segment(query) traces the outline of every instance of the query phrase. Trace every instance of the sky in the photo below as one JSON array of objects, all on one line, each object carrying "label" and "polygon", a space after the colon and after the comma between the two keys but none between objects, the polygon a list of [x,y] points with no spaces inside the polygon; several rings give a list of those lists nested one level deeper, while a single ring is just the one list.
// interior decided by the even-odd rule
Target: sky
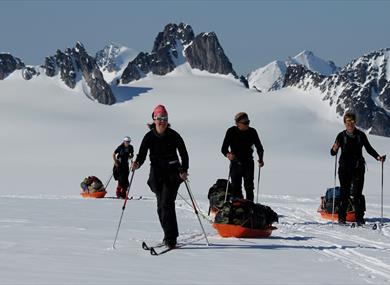
[{"label": "sky", "polygon": [[0,40],[0,52],[8,52],[22,59],[26,64],[37,65],[43,63],[45,56],[53,55],[58,48],[62,50],[68,47],[73,47],[76,41],[81,41],[90,54],[94,54],[111,41],[121,44],[139,51],[150,52],[157,33],[163,30],[165,24],[185,22],[191,25],[195,33],[215,31],[222,46],[237,72],[244,75],[277,59],[282,60],[295,55],[304,50],[311,50],[319,57],[333,61],[340,67],[365,53],[375,50],[390,47],[390,37],[388,31],[390,24],[390,1],[209,1],[125,1],[94,1],[90,0],[40,1],[0,0],[0,25],[2,29]]}]

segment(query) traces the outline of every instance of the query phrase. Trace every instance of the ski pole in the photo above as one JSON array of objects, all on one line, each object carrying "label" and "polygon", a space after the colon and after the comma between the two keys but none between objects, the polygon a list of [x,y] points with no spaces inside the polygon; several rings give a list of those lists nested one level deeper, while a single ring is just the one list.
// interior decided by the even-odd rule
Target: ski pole
[{"label": "ski pole", "polygon": [[132,173],[130,182],[126,192],[126,195],[124,203],[122,207],[122,211],[119,222],[118,227],[117,229],[115,238],[113,244],[113,249],[115,249],[115,245],[117,240],[118,235],[121,224],[121,223],[128,199],[128,196],[133,179],[135,171],[135,169]]},{"label": "ski pole", "polygon": [[107,190],[107,188],[113,176],[113,172],[110,177],[106,183],[105,188],[106,192]]},{"label": "ski pole", "polygon": [[231,170],[232,162],[230,162],[229,167],[229,172],[227,182],[225,194],[224,203],[227,201],[228,189],[230,178],[231,174]]},{"label": "ski pole", "polygon": [[[212,223],[212,222],[210,218],[205,215],[207,214],[204,214],[200,209],[198,205],[199,211],[199,212],[203,218],[209,222],[211,225]],[[188,205],[192,208],[194,207],[185,199],[185,197],[178,192],[178,196]]]},{"label": "ski pole", "polygon": [[184,180],[190,198],[192,203],[192,206],[200,224],[202,230],[208,246],[210,246],[210,244],[208,240],[207,236],[202,223],[199,217],[198,211],[195,205],[194,198],[191,190],[189,184],[188,180]]},{"label": "ski pole", "polygon": [[259,164],[258,176],[257,185],[257,192],[256,199],[256,203],[258,203],[259,190],[260,178],[260,174],[261,168]]},{"label": "ski pole", "polygon": [[334,222],[335,203],[335,193],[336,183],[337,167],[337,161],[338,153],[336,153],[335,160],[334,177],[334,182],[333,193],[332,210],[332,226]]},{"label": "ski pole", "polygon": [[386,156],[385,154],[381,163],[382,164],[381,171],[382,169],[381,176],[381,227],[383,224],[383,195],[384,179],[384,162],[386,158]]}]

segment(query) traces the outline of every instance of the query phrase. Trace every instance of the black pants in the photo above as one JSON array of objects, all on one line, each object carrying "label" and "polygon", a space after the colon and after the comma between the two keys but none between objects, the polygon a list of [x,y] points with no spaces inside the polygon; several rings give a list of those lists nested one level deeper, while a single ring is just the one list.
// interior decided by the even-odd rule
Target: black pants
[{"label": "black pants", "polygon": [[119,186],[126,191],[129,186],[129,165],[127,164],[120,164],[117,169],[118,173],[117,172],[118,178],[118,182]]},{"label": "black pants", "polygon": [[340,195],[339,214],[339,219],[345,220],[348,203],[348,199],[351,193],[351,188],[352,186],[353,201],[354,207],[355,209],[356,221],[363,221],[364,215],[364,202],[362,194],[364,183],[365,165],[364,160],[353,163],[346,163],[340,162],[340,166],[338,172],[340,183]]},{"label": "black pants", "polygon": [[244,180],[244,186],[246,194],[246,199],[253,201],[254,199],[254,181],[253,183],[254,177],[254,160],[248,160],[243,162],[239,162],[233,161],[231,165],[230,173],[231,177],[233,191],[233,195],[239,198],[243,198],[242,191],[242,180]]},{"label": "black pants", "polygon": [[154,167],[152,166],[150,170],[150,176],[149,174],[148,184],[151,189],[155,194],[157,199],[157,211],[160,223],[162,228],[164,232],[164,240],[172,240],[177,238],[179,234],[178,229],[175,207],[175,202],[177,194],[181,181],[179,174],[177,169],[165,169]]}]

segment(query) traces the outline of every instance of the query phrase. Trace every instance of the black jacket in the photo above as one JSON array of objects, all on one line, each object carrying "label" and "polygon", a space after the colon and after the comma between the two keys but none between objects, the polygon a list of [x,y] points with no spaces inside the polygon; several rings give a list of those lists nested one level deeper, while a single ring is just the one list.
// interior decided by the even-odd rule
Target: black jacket
[{"label": "black jacket", "polygon": [[129,145],[129,147],[125,147],[125,146],[122,142],[122,144],[118,146],[116,150],[114,152],[119,160],[121,165],[127,165],[129,159],[133,158],[134,154],[134,149],[132,145]]},{"label": "black jacket", "polygon": [[[339,144],[341,149],[341,153],[339,161],[346,163],[355,163],[361,160],[364,160],[362,153],[362,147],[364,146],[367,152],[373,157],[377,160],[377,158],[379,155],[370,144],[367,137],[365,133],[357,129],[355,129],[352,135],[348,134],[345,130],[341,132],[337,135],[336,140]],[[332,147],[330,151],[332,156],[336,155],[338,153],[333,151]]]},{"label": "black jacket", "polygon": [[185,146],[184,142],[180,135],[175,131],[169,127],[168,127],[163,135],[159,135],[153,127],[144,137],[141,144],[139,152],[136,159],[140,166],[144,163],[148,150],[151,152],[149,154],[152,167],[153,166],[168,167],[174,164],[178,164],[179,162],[177,151],[179,152],[181,159],[181,168],[183,171],[187,171],[189,166],[189,160],[188,153]]},{"label": "black jacket", "polygon": [[233,126],[227,130],[223,143],[221,150],[222,153],[225,157],[229,151],[229,146],[231,151],[239,161],[253,160],[253,146],[256,147],[260,162],[263,160],[264,150],[258,135],[257,131],[251,127],[245,131],[240,131],[237,126]]}]

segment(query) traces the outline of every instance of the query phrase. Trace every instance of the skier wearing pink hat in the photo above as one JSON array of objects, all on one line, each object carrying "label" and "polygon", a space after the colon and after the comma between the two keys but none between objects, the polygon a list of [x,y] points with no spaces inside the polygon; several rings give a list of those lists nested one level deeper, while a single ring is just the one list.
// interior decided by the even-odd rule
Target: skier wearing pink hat
[{"label": "skier wearing pink hat", "polygon": [[[168,122],[168,113],[166,109],[163,105],[157,105],[152,113],[153,123],[149,125],[150,130],[143,138],[137,157],[132,166],[133,171],[141,167],[145,161],[148,150],[151,164],[148,182],[151,191],[155,193],[157,200],[157,210],[160,222],[164,232],[164,243],[171,248],[175,247],[177,242],[178,230],[175,206],[175,201],[180,184],[187,179],[187,173],[189,165],[189,157],[183,140],[179,134],[171,128]],[[177,152],[180,154],[181,162],[178,157]]]}]

